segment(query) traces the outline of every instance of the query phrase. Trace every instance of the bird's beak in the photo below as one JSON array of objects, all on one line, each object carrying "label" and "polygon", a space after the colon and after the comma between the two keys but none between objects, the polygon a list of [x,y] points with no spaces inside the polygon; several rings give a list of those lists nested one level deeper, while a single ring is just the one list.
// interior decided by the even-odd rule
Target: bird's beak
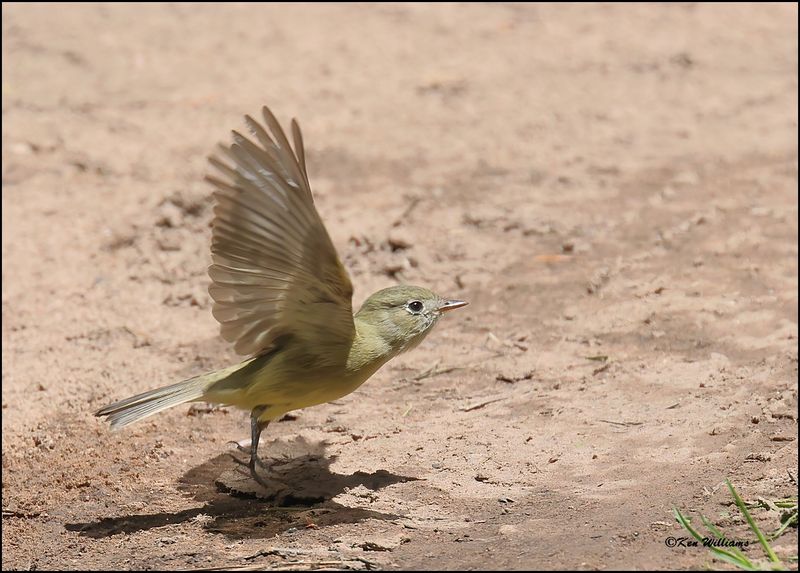
[{"label": "bird's beak", "polygon": [[445,312],[465,306],[469,303],[465,301],[455,300],[448,300],[443,302],[438,308],[439,312]]}]

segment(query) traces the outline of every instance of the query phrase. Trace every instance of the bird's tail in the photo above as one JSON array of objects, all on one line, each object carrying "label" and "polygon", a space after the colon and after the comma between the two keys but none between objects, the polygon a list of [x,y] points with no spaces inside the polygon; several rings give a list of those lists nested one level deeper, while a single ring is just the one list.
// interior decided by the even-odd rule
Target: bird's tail
[{"label": "bird's tail", "polygon": [[184,403],[203,399],[208,388],[213,384],[230,376],[244,365],[237,365],[232,367],[197,376],[174,384],[139,394],[108,405],[95,412],[95,416],[102,417],[107,417],[112,429],[118,429],[174,406]]}]

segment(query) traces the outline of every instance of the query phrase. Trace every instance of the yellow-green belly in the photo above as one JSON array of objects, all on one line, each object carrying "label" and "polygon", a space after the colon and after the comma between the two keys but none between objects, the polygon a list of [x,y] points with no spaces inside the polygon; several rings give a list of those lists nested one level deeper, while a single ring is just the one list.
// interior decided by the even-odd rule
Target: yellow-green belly
[{"label": "yellow-green belly", "polygon": [[270,356],[257,357],[244,362],[228,376],[214,384],[206,391],[205,400],[234,406],[247,410],[262,406],[267,406],[260,420],[273,420],[292,410],[308,407],[336,400],[354,391],[378,370],[387,360],[377,360],[353,370],[348,368],[346,359],[330,361],[339,363],[320,366],[317,361],[290,348],[286,348]]}]

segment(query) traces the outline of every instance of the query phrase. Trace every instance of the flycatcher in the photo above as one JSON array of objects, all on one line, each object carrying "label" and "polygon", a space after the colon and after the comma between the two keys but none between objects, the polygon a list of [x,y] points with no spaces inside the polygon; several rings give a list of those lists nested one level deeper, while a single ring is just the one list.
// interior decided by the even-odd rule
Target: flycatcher
[{"label": "flycatcher", "polygon": [[251,412],[251,445],[249,467],[254,480],[265,486],[257,471],[259,437],[268,424],[289,411],[335,400],[354,391],[391,358],[420,344],[444,312],[467,305],[464,301],[444,299],[425,288],[403,285],[390,287],[372,294],[354,315],[352,309],[352,284],[315,207],[308,179],[302,135],[295,119],[291,124],[294,150],[270,109],[263,107],[263,120],[269,131],[248,115],[244,118],[257,143],[233,130],[233,144],[219,146],[227,163],[214,155],[208,159],[220,174],[205,177],[216,188],[211,250],[213,263],[208,269],[214,316],[220,324],[222,338],[232,343],[236,352],[250,357],[238,364],[127,398],[98,410],[95,415],[107,417],[114,430],[181,403],[199,401],[235,406]]}]

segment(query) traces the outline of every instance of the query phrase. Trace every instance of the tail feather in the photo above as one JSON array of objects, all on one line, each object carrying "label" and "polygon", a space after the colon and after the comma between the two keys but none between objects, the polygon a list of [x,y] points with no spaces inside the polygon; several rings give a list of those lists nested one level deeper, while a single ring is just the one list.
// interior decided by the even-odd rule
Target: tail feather
[{"label": "tail feather", "polygon": [[230,375],[236,369],[230,368],[198,376],[167,386],[139,394],[111,404],[95,412],[95,416],[102,417],[107,417],[113,431],[172,407],[186,402],[197,401],[203,398],[207,388],[215,382]]}]

